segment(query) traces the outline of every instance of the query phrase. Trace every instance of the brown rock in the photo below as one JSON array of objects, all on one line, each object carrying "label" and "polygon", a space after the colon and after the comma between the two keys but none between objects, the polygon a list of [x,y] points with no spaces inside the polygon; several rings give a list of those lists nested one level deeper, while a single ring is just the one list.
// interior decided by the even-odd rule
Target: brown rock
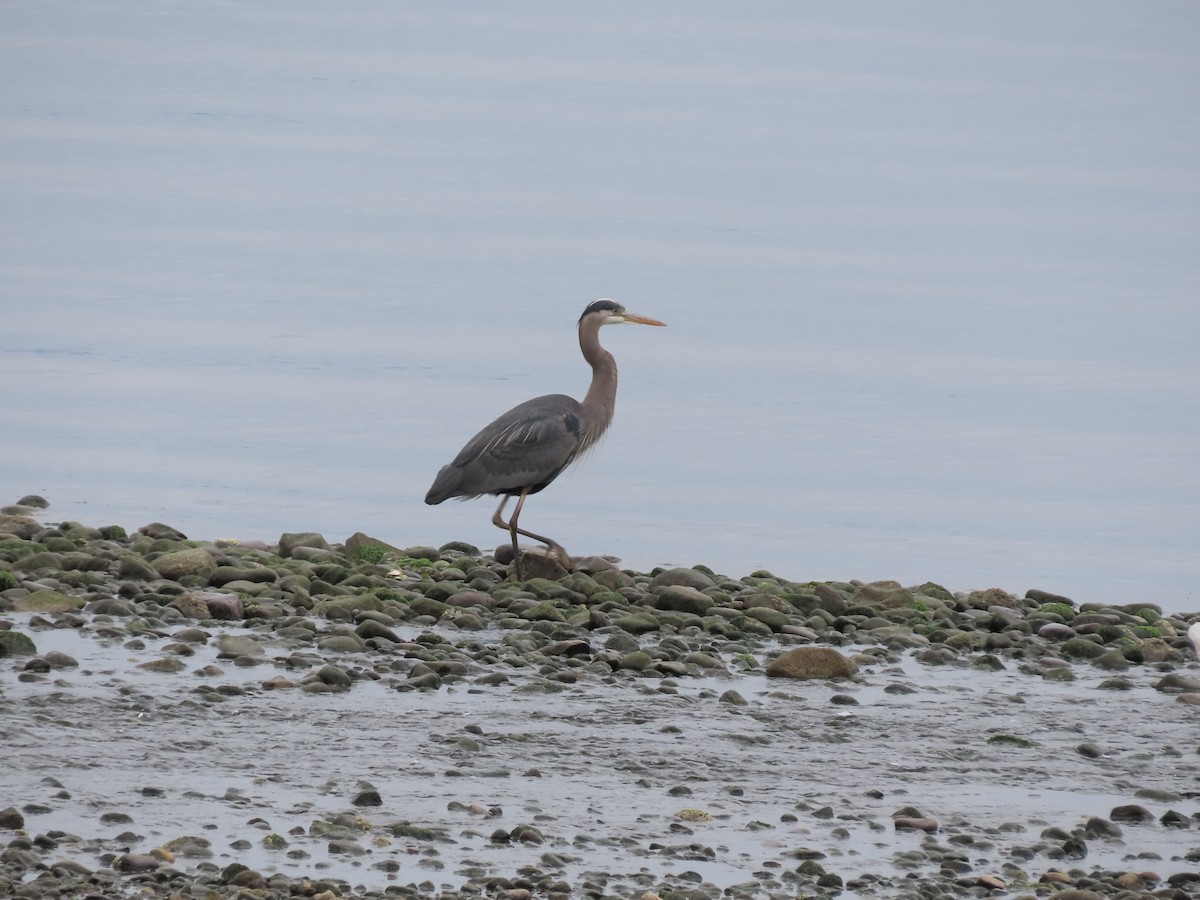
[{"label": "brown rock", "polygon": [[899,816],[894,819],[894,826],[897,831],[904,830],[917,830],[929,833],[936,832],[939,826],[936,820],[928,817],[915,817]]},{"label": "brown rock", "polygon": [[825,647],[799,647],[784,652],[770,663],[765,671],[768,676],[797,679],[814,679],[847,678],[853,677],[859,671],[856,664],[833,649]]},{"label": "brown rock", "polygon": [[216,562],[209,552],[201,548],[192,548],[165,553],[153,560],[151,564],[163,578],[176,581],[188,575],[209,575],[216,567]]}]

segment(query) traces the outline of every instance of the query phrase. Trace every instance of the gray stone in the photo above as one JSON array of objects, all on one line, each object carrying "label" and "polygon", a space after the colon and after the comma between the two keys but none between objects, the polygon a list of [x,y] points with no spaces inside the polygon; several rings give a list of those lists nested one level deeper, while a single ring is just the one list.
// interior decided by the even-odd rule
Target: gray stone
[{"label": "gray stone", "polygon": [[680,584],[669,584],[664,586],[654,595],[653,602],[656,608],[694,614],[702,616],[715,605],[713,599],[694,587]]},{"label": "gray stone", "polygon": [[649,585],[651,589],[673,585],[683,586],[693,588],[699,591],[714,586],[713,579],[703,572],[693,568],[678,567],[662,571],[652,578]]},{"label": "gray stone", "polygon": [[314,532],[305,532],[301,533],[283,533],[278,542],[280,555],[284,557],[291,557],[295,548],[304,547],[328,550],[330,545],[322,535]]}]

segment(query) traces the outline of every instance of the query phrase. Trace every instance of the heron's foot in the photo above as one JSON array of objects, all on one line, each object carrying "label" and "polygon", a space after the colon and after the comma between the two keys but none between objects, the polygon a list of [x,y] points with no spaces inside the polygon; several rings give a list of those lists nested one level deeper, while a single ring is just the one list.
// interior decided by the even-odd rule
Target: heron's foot
[{"label": "heron's foot", "polygon": [[548,547],[521,548],[517,556],[509,560],[509,576],[520,582],[535,578],[558,579],[574,570],[573,563],[565,553]]},{"label": "heron's foot", "polygon": [[574,571],[574,564],[572,559],[565,549],[559,543],[549,540],[544,541],[551,556],[569,573]]}]

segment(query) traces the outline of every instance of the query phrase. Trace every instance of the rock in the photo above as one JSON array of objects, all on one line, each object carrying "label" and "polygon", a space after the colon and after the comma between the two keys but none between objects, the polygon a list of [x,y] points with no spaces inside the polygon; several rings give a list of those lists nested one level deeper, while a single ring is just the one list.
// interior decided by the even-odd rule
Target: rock
[{"label": "rock", "polygon": [[1174,673],[1169,673],[1157,682],[1155,686],[1156,690],[1167,693],[1200,692],[1200,678]]},{"label": "rock", "polygon": [[896,816],[893,820],[895,830],[899,831],[904,830],[917,830],[929,833],[936,832],[939,828],[937,821],[929,817]]},{"label": "rock", "polygon": [[187,540],[186,535],[180,531],[168,525],[161,523],[153,522],[138,529],[138,534],[145,535],[153,539],[157,540],[161,539],[175,541],[183,541]]},{"label": "rock", "polygon": [[87,602],[86,598],[69,596],[54,590],[45,589],[36,591],[15,601],[13,608],[18,611],[45,612],[65,612],[78,610],[83,608]]},{"label": "rock", "polygon": [[646,611],[637,611],[627,615],[621,616],[613,621],[613,625],[630,634],[643,634],[655,631],[659,628],[659,622],[652,614]]},{"label": "rock", "polygon": [[1072,607],[1076,606],[1075,601],[1063,596],[1036,589],[1030,589],[1026,591],[1025,598],[1034,602],[1040,605],[1047,603],[1060,603]]},{"label": "rock", "polygon": [[378,791],[374,789],[366,789],[358,793],[351,801],[352,805],[359,807],[377,807],[382,806],[382,800]]},{"label": "rock", "polygon": [[1069,626],[1064,624],[1051,622],[1041,626],[1037,632],[1039,636],[1048,640],[1061,641],[1067,640],[1076,636],[1075,630]]},{"label": "rock", "polygon": [[382,623],[373,619],[367,618],[360,623],[355,630],[357,636],[365,641],[375,638],[380,638],[395,643],[399,643],[401,639],[394,631]]},{"label": "rock", "polygon": [[299,545],[292,548],[290,555],[294,559],[323,564],[336,565],[344,564],[346,559],[335,550]]},{"label": "rock", "polygon": [[158,572],[142,558],[133,554],[127,554],[122,556],[118,564],[118,575],[123,578],[145,581],[149,581],[158,578]]},{"label": "rock", "polygon": [[283,533],[278,542],[280,555],[284,557],[291,557],[295,549],[299,547],[305,547],[323,550],[329,550],[330,546],[324,537],[318,533],[312,532],[305,532],[301,533]]},{"label": "rock", "polygon": [[161,577],[169,580],[178,581],[187,575],[206,575],[216,569],[216,562],[208,551],[199,547],[165,553],[153,560],[152,565]]},{"label": "rock", "polygon": [[127,873],[134,873],[152,871],[158,869],[162,863],[158,858],[150,854],[130,854],[119,855],[113,862],[113,868],[119,871]]},{"label": "rock", "polygon": [[745,614],[748,618],[764,624],[774,632],[779,633],[791,623],[791,618],[786,614],[764,606],[757,606],[746,609]]},{"label": "rock", "polygon": [[205,592],[199,595],[207,608],[210,617],[215,620],[236,621],[244,618],[244,604],[239,596],[231,593]]},{"label": "rock", "polygon": [[[521,574],[525,581],[541,578],[556,581],[565,577],[569,572],[556,557],[551,555],[539,548],[521,548]],[[495,556],[498,562],[505,561],[501,558],[506,558],[511,562],[512,551],[511,544],[498,546]]]},{"label": "rock", "polygon": [[278,580],[278,574],[272,569],[266,566],[256,567],[241,567],[226,565],[219,565],[208,577],[209,585],[219,587],[238,582],[247,582],[252,584],[265,585],[275,584]]},{"label": "rock", "polygon": [[653,589],[672,585],[689,587],[700,591],[714,586],[713,579],[699,569],[679,567],[670,569],[660,572],[652,578],[648,588]]},{"label": "rock", "polygon": [[566,618],[561,610],[550,600],[544,600],[520,612],[519,617],[524,620],[533,621],[566,622]]},{"label": "rock", "polygon": [[1093,664],[1099,668],[1111,671],[1123,671],[1129,668],[1130,663],[1122,652],[1117,649],[1107,650],[1102,654],[1093,660]]},{"label": "rock", "polygon": [[652,657],[644,651],[637,650],[626,654],[619,659],[618,668],[633,671],[643,671],[652,666],[654,661]]},{"label": "rock", "polygon": [[495,602],[491,595],[485,592],[477,590],[465,590],[450,595],[445,601],[445,605],[461,608],[481,607],[485,609],[491,609]]},{"label": "rock", "polygon": [[178,610],[184,617],[195,619],[205,619],[209,618],[208,606],[200,595],[196,593],[187,593],[172,599],[169,605]]},{"label": "rock", "polygon": [[1110,821],[1098,816],[1090,816],[1084,824],[1084,835],[1089,839],[1119,839],[1123,832],[1119,826]]},{"label": "rock", "polygon": [[1023,602],[1000,588],[988,588],[990,589],[972,591],[968,593],[964,601],[969,608],[982,610],[986,610],[993,606],[1014,609],[1023,609]]},{"label": "rock", "polygon": [[23,816],[18,810],[13,807],[9,807],[0,811],[0,829],[15,830],[23,829],[25,824]]},{"label": "rock", "polygon": [[927,647],[931,641],[923,635],[915,634],[909,626],[899,625],[887,625],[877,627],[870,630],[871,637],[886,645],[913,648]]},{"label": "rock", "polygon": [[264,649],[261,643],[251,637],[243,635],[223,635],[216,639],[217,656],[221,659],[232,659],[242,656],[259,656],[264,654]]},{"label": "rock", "polygon": [[590,644],[586,640],[573,638],[555,642],[542,648],[542,652],[548,656],[577,657],[591,655],[592,651]]},{"label": "rock", "polygon": [[1128,804],[1116,807],[1110,812],[1110,819],[1114,822],[1122,822],[1128,824],[1139,824],[1154,821],[1154,815],[1147,809],[1137,804]]},{"label": "rock", "polygon": [[1066,640],[1061,646],[1061,651],[1064,656],[1071,658],[1093,660],[1105,654],[1106,650],[1102,644],[1083,637],[1074,637]]},{"label": "rock", "polygon": [[703,616],[715,605],[713,599],[696,588],[686,585],[670,584],[663,587],[653,595],[653,603],[656,608],[688,613]]},{"label": "rock", "polygon": [[51,650],[46,653],[44,657],[47,663],[53,668],[57,669],[78,667],[79,663],[75,658],[61,651],[55,650]]},{"label": "rock", "polygon": [[369,536],[361,532],[357,532],[345,540],[344,549],[345,555],[353,562],[365,561],[374,563],[389,553],[399,554],[403,552],[400,549],[381,540]]},{"label": "rock", "polygon": [[62,556],[55,552],[43,551],[20,557],[12,563],[13,570],[26,573],[50,572],[60,570]]},{"label": "rock", "polygon": [[788,650],[778,656],[767,666],[766,673],[769,677],[800,679],[849,678],[858,673],[858,667],[854,662],[831,648],[806,646]]},{"label": "rock", "polygon": [[842,615],[849,606],[847,595],[831,585],[823,584],[817,584],[813,586],[813,594],[820,600],[821,608],[835,615]]},{"label": "rock", "polygon": [[10,534],[25,540],[31,540],[38,534],[42,527],[34,517],[26,515],[1,514],[0,519],[0,534]]},{"label": "rock", "polygon": [[155,660],[138,664],[137,667],[144,670],[164,674],[170,674],[177,673],[184,670],[187,666],[181,659],[171,657]]},{"label": "rock", "polygon": [[341,690],[348,690],[352,684],[352,680],[349,674],[345,670],[338,666],[331,664],[326,664],[317,671],[316,676],[322,682],[334,688]]},{"label": "rock", "polygon": [[32,639],[23,633],[10,630],[0,630],[0,657],[37,654],[36,647]]},{"label": "rock", "polygon": [[441,678],[435,673],[431,671],[426,671],[421,674],[415,675],[410,677],[405,681],[395,686],[397,690],[405,691],[412,690],[436,690],[441,687],[442,682]]}]

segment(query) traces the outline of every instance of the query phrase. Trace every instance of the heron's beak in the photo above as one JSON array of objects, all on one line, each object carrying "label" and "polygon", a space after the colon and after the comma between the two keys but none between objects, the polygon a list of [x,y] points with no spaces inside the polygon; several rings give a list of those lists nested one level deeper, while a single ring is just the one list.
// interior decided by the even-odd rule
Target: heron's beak
[{"label": "heron's beak", "polygon": [[625,312],[622,316],[623,321],[629,323],[657,326],[664,326],[665,328],[666,323],[655,319],[633,313]]}]

